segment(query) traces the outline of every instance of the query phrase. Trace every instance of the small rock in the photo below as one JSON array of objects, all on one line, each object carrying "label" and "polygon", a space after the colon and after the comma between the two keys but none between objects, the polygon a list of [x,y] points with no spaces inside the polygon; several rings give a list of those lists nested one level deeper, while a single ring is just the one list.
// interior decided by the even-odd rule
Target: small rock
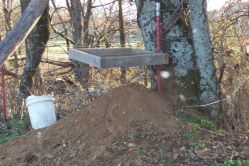
[{"label": "small rock", "polygon": [[186,146],[185,148],[184,146],[180,148],[181,151],[185,151],[186,150]]},{"label": "small rock", "polygon": [[129,147],[135,147],[137,145],[133,143],[129,143],[128,146]]},{"label": "small rock", "polygon": [[38,138],[41,138],[42,137],[42,133],[40,132],[38,132],[37,135]]}]

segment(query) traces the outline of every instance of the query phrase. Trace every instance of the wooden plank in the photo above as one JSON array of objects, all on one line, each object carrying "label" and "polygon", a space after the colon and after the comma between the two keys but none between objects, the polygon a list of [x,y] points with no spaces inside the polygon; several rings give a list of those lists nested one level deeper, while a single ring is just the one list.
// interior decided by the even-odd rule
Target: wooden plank
[{"label": "wooden plank", "polygon": [[149,54],[154,54],[155,52],[150,51],[143,49],[135,48],[131,50],[131,53],[134,54],[134,55],[143,53],[146,54],[151,53]]},{"label": "wooden plank", "polygon": [[4,62],[8,57],[9,56],[15,52],[15,51],[19,46],[25,39],[35,26],[48,4],[49,0],[31,0],[31,1],[21,17],[12,29],[0,44],[0,64],[2,65]]},{"label": "wooden plank", "polygon": [[77,49],[70,49],[69,52],[69,58],[73,60],[88,64],[93,66],[98,67],[100,68],[101,66],[101,58],[98,56],[84,52],[80,51]]},{"label": "wooden plank", "polygon": [[117,57],[112,57],[102,58],[101,61],[101,68],[105,68],[122,67],[131,67],[140,66],[155,65],[164,64],[168,64],[168,56],[167,58],[166,54],[150,55],[144,54],[139,54],[141,55],[128,56],[124,56],[120,57],[116,56]]},{"label": "wooden plank", "polygon": [[113,56],[117,56],[125,54],[129,54],[132,55],[131,48],[76,48],[79,50],[83,52],[84,52],[95,55],[101,57],[102,57],[109,56],[107,57]]}]

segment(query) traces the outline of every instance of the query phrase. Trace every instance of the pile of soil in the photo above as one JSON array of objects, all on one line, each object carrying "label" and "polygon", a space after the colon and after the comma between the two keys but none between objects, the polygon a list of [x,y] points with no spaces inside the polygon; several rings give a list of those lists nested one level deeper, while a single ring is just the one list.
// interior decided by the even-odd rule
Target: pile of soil
[{"label": "pile of soil", "polygon": [[180,128],[176,120],[171,111],[172,110],[167,102],[154,92],[147,89],[139,85],[128,85],[110,91],[109,95],[103,96],[93,102],[80,112],[76,112],[66,118],[61,120],[52,126],[43,129],[32,131],[23,136],[5,144],[0,146],[0,165],[8,166],[9,165],[72,165],[150,165],[167,164],[167,158],[172,156],[166,152],[172,146],[178,146],[171,141],[176,135]]}]

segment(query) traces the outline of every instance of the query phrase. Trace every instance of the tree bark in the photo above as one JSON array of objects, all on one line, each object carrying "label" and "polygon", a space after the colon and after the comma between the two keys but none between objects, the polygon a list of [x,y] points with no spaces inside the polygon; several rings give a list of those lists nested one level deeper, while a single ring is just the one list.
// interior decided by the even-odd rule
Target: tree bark
[{"label": "tree bark", "polygon": [[87,7],[86,12],[85,14],[83,9],[82,11],[83,21],[83,46],[85,47],[89,47],[89,26],[90,18],[92,10],[93,4],[92,5],[92,0],[88,0],[87,3]]},{"label": "tree bark", "polygon": [[[32,87],[34,84],[34,82],[40,81],[42,80],[36,79],[40,77],[34,77],[38,70],[38,67],[40,63],[43,54],[46,47],[46,44],[49,38],[49,9],[48,4],[47,6],[35,27],[29,35],[25,41],[26,55],[26,61],[23,74],[22,75],[20,81],[19,97],[21,98],[25,98],[29,95],[30,95],[32,91]],[[27,7],[30,2],[30,0],[21,0],[21,5],[22,13],[24,13],[24,9]]]},{"label": "tree bark", "polygon": [[[206,0],[189,0],[190,18],[190,22],[192,29],[192,33],[196,58],[196,65],[200,74],[200,99],[203,104],[205,104],[213,102],[218,100],[218,96],[219,88],[215,72],[216,73],[214,65],[214,59],[212,53],[212,48],[209,29],[208,20],[206,10]],[[218,115],[218,111],[219,107],[218,103],[210,106],[211,112],[212,117],[217,117]]]},{"label": "tree bark", "polygon": [[[206,103],[207,100],[212,101],[218,98],[213,92],[216,91],[217,83],[215,80],[214,70],[214,66],[212,55],[209,53],[203,56],[209,60],[205,64],[204,68],[206,68],[208,74],[204,74],[203,71],[199,65],[204,65],[202,56],[200,52],[196,52],[196,47],[199,43],[194,44],[200,36],[196,35],[192,37],[191,28],[189,24],[190,20],[185,13],[189,11],[187,2],[179,0],[163,0],[161,3],[161,14],[162,22],[161,20],[162,37],[161,48],[163,52],[167,52],[170,56],[170,65],[163,65],[163,70],[170,71],[170,78],[164,79],[162,87],[163,91],[163,96],[173,95],[173,97],[179,95],[184,95],[189,104],[197,104]],[[147,50],[156,51],[155,25],[155,1],[145,0],[136,0],[136,3],[138,11],[138,20],[143,36],[145,47]],[[195,23],[205,22],[206,17],[201,17],[197,15],[199,20]],[[209,50],[211,45],[210,39],[206,49],[204,50]],[[200,33],[207,33],[207,31],[198,31],[198,35]],[[209,94],[212,97],[211,100],[206,98]],[[191,4],[188,6],[195,6],[197,2]],[[204,24],[204,28],[208,28],[208,24]],[[199,8],[204,9],[202,6],[198,6]],[[203,43],[201,47],[206,47]],[[153,80],[152,85],[155,85]],[[208,88],[204,85],[209,85]],[[208,37],[209,34],[205,36]]]},{"label": "tree bark", "polygon": [[[12,8],[13,0],[5,1],[7,0],[2,0],[3,8],[4,16],[5,24],[5,28],[6,34],[12,29],[11,18]],[[15,69],[15,74],[18,74],[18,65],[19,67],[18,60],[18,56],[17,52],[14,52],[13,54],[14,60],[12,64],[11,64]]]},{"label": "tree bark", "polygon": [[[73,29],[73,39],[75,43],[74,46],[74,48],[81,47],[83,46],[82,39],[82,8],[81,1],[79,0],[71,0],[71,6],[70,13],[72,21]],[[75,74],[76,76],[80,81],[84,88],[87,88],[86,84],[88,83],[89,77],[89,65],[87,64],[81,63],[76,61],[72,61],[75,67]]]},{"label": "tree bark", "polygon": [[7,34],[11,29],[11,12],[9,11],[11,8],[12,1],[10,1],[10,0],[6,2],[6,0],[2,0],[4,16],[5,24],[5,29]]},{"label": "tree bark", "polygon": [[[143,39],[145,48],[147,50],[156,52],[156,46],[155,29],[156,25],[155,20],[155,8],[151,7],[156,5],[154,1],[150,2],[149,0],[137,0],[135,1],[137,8],[137,18],[138,24],[142,32]],[[151,88],[155,90],[156,88],[155,69],[155,67],[154,66],[150,66],[149,68],[151,71],[150,79],[151,83]]]},{"label": "tree bark", "polygon": [[162,36],[163,34],[162,41],[162,45],[161,47],[163,52],[169,53],[170,57],[170,66],[164,66],[163,69],[171,72],[171,77],[167,79],[164,79],[163,84],[163,88],[167,96],[167,93],[175,95],[175,94],[180,95],[184,95],[187,100],[188,98],[188,103],[191,104],[195,103],[199,103],[199,74],[195,67],[195,57],[193,47],[193,43],[190,36],[190,29],[187,22],[182,19],[184,11],[186,13],[188,9],[184,8],[182,1],[178,1],[168,0],[162,6]]},{"label": "tree bark", "polygon": [[[118,0],[119,12],[119,16],[118,14],[119,20],[119,27],[120,41],[120,45],[121,47],[125,47],[125,37],[124,22],[123,13],[122,4],[122,0]],[[120,75],[121,84],[125,84],[126,82],[126,70],[128,70],[124,67],[122,67],[120,68],[121,72],[121,77]]]},{"label": "tree bark", "polygon": [[[161,4],[162,8],[161,16],[162,20],[161,26],[162,32],[162,37],[161,48],[163,52],[169,53],[170,57],[170,65],[164,65],[162,70],[170,71],[171,77],[163,80],[163,84],[162,87],[164,96],[171,95],[177,95],[181,94],[188,98],[193,98],[198,101],[199,86],[198,83],[198,75],[194,67],[194,54],[193,49],[192,42],[189,38],[188,28],[185,22],[178,17],[175,13],[181,15],[182,11],[175,11],[176,8],[181,5],[181,2],[171,0],[173,1],[165,1]],[[155,24],[155,2],[147,0],[145,1],[140,1],[137,5],[139,10],[138,13],[138,19],[143,36],[144,40],[145,46],[147,50],[156,51]],[[172,25],[172,27],[169,31],[168,28],[172,22],[173,17],[178,20]],[[152,86],[156,86],[155,79],[153,79]],[[195,101],[189,101],[192,102],[197,102]],[[152,69],[154,70],[154,66]],[[156,89],[155,87],[152,89]]]}]

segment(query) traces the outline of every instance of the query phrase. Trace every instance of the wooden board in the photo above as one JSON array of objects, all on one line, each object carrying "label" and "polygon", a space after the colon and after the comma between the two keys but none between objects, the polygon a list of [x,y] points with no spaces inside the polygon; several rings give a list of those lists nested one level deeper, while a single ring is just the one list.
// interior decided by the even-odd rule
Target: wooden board
[{"label": "wooden board", "polygon": [[151,65],[168,64],[168,56],[164,53],[156,53],[148,51],[142,49],[130,48],[78,48],[76,49],[70,49],[69,51],[69,55],[70,59],[81,62],[100,68],[126,67],[143,66]]}]

